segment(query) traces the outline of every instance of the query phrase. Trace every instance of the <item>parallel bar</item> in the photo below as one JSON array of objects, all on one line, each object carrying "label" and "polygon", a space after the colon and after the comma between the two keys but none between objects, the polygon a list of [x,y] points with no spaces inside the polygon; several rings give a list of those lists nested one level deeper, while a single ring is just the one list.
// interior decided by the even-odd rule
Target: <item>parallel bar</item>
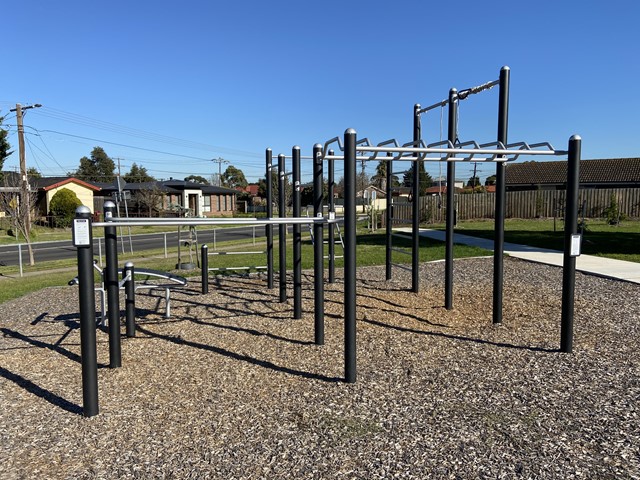
[{"label": "parallel bar", "polygon": [[[323,241],[324,235],[322,223],[316,223],[313,228],[314,232],[314,240],[313,244],[314,250],[314,321],[315,345],[324,345],[324,254],[323,250],[324,246]],[[319,218],[323,217],[323,175],[322,144],[315,144],[313,148],[313,197],[314,217]]]},{"label": "parallel bar", "polygon": [[[279,298],[280,302],[285,302],[287,299],[286,284],[286,232],[287,234],[286,224],[282,223],[279,226]],[[284,155],[278,155],[278,191],[279,219],[281,220],[286,217],[285,184],[285,159]]]},{"label": "parallel bar", "polygon": [[344,135],[344,187],[344,206],[345,226],[344,239],[345,243],[344,262],[344,310],[345,326],[344,331],[345,359],[345,381],[353,384],[356,380],[356,253],[356,200],[355,196],[356,188],[356,140],[357,134],[354,129],[347,129]]},{"label": "parallel bar", "polygon": [[[499,83],[499,80],[494,80],[478,86],[462,90],[458,94],[456,98],[462,100],[466,99],[469,94],[475,94],[493,87]],[[446,99],[429,106],[419,110],[418,114],[424,113],[438,107],[442,107],[448,104],[450,100]]]},{"label": "parallel bar", "polygon": [[[77,246],[78,275],[79,289],[79,306],[80,320],[82,385],[83,399],[83,416],[88,417],[97,415],[99,411],[98,392],[97,359],[96,328],[94,287],[92,231],[90,225],[88,229],[89,241],[87,245]],[[76,209],[76,219],[91,224],[91,213],[88,207],[82,206]]]},{"label": "parallel bar", "polygon": [[214,251],[216,252],[211,252],[207,254],[210,255],[240,255],[259,254],[263,254],[266,252],[264,251]]},{"label": "parallel bar", "polygon": [[[498,324],[502,323],[503,305],[504,237],[505,210],[506,200],[506,164],[497,162],[496,167],[495,219],[494,228],[494,257],[493,280],[493,323]],[[510,72],[509,67],[504,66],[500,72],[500,86],[498,112],[498,123],[497,142],[507,145],[508,131],[508,119]]]},{"label": "parallel bar", "polygon": [[[268,148],[266,151],[266,175],[265,179],[266,183],[266,214],[267,218],[273,218],[273,205],[272,182],[272,150]],[[267,288],[272,290],[274,281],[273,254],[273,224],[266,224],[265,229],[267,245]]]},{"label": "parallel bar", "polygon": [[572,237],[577,233],[578,208],[579,171],[581,152],[581,138],[577,135],[573,135],[569,141],[569,149],[567,183],[565,218],[563,269],[561,332],[561,352],[571,353],[573,345],[573,328],[575,284],[576,257],[571,254]]},{"label": "parallel bar", "polygon": [[117,208],[114,203],[107,200],[104,204],[105,231],[104,235],[105,241],[105,257],[104,280],[105,289],[107,294],[107,304],[109,328],[109,346],[110,368],[116,368],[121,367],[121,348],[120,325],[120,308],[118,278],[118,262],[117,231],[115,226],[110,221]]},{"label": "parallel bar", "polygon": [[[450,161],[447,165],[446,215],[445,270],[445,308],[450,311],[453,307],[453,255],[454,243],[455,207],[455,163]],[[448,140],[455,145],[457,138],[457,89],[451,88],[449,94],[448,131]]]},{"label": "parallel bar", "polygon": [[[151,225],[158,226],[175,226],[179,225],[186,226],[211,225],[219,225],[217,219],[207,218],[189,218],[187,219],[178,219],[180,222],[173,221],[169,219],[157,220],[153,223],[149,222],[141,222],[137,219],[133,220],[118,219],[110,223],[104,222],[97,222],[92,225],[95,227],[104,227],[111,225],[116,227],[125,226],[147,226]],[[285,217],[283,218],[276,218],[249,220],[241,218],[236,218],[233,224],[242,225],[276,225],[299,224],[332,223],[340,223],[344,220],[338,219],[331,220],[322,218],[299,217],[301,218]]]},{"label": "parallel bar", "polygon": [[[302,319],[302,240],[301,225],[297,224],[293,226],[293,267],[294,313],[294,319]],[[293,217],[301,217],[301,178],[300,155],[300,146],[294,146],[292,150],[293,188]]]}]

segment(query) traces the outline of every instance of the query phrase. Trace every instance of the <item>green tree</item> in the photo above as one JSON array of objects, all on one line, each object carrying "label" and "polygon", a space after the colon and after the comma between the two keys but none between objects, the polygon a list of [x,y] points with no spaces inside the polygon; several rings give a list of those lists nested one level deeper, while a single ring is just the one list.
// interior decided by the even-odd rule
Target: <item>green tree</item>
[{"label": "green tree", "polygon": [[480,184],[480,180],[478,176],[473,176],[471,177],[470,177],[467,183],[467,187],[474,188],[479,186]]},{"label": "green tree", "polygon": [[487,177],[485,181],[485,186],[494,185],[496,184],[496,175],[492,175],[488,177]]},{"label": "green tree", "polygon": [[[419,162],[419,190],[422,195],[431,185],[433,181],[430,175],[426,170],[424,166],[424,162]],[[413,167],[412,167],[404,173],[403,180],[403,186],[407,187],[411,187],[413,184]]]},{"label": "green tree", "polygon": [[184,178],[184,181],[197,183],[205,185],[210,185],[210,182],[205,178],[201,176],[197,175],[191,175],[189,176]]},{"label": "green tree", "polygon": [[27,170],[27,176],[30,178],[42,178],[42,174],[34,167],[29,167]]},{"label": "green tree", "polygon": [[134,161],[129,172],[122,177],[128,183],[139,183],[152,182],[156,180],[153,176],[149,175],[146,168],[142,166],[138,166]]},{"label": "green tree", "polygon": [[63,188],[56,193],[52,198],[50,204],[50,212],[53,217],[54,215],[54,224],[58,227],[69,227],[71,224],[75,215],[75,209],[83,204],[72,190],[65,188]]},{"label": "green tree", "polygon": [[[2,181],[2,171],[4,163],[6,158],[12,154],[12,151],[10,151],[10,145],[7,139],[8,135],[8,131],[0,128],[0,181]],[[2,124],[5,117],[0,117],[0,127]]]},{"label": "green tree", "polygon": [[[373,185],[380,189],[385,190],[386,184],[388,161],[384,160],[380,160],[376,168],[375,174],[371,177],[371,181]],[[397,175],[392,175],[392,187],[399,186],[400,184],[399,179]]]},{"label": "green tree", "polygon": [[112,182],[115,177],[115,164],[112,160],[101,147],[96,147],[92,150],[90,158],[82,157],[80,160],[79,168],[74,172],[70,172],[69,175],[86,181],[103,182]]},{"label": "green tree", "polygon": [[231,165],[230,164],[222,174],[222,185],[229,188],[234,188],[234,189],[238,187],[245,188],[248,183],[242,171]]}]

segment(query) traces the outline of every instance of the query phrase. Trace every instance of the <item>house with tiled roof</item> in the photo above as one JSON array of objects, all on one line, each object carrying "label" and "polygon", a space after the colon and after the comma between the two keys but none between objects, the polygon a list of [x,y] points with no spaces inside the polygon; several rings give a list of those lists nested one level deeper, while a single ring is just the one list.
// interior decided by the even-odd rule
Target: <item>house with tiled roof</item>
[{"label": "house with tiled roof", "polygon": [[[579,180],[581,188],[595,189],[612,188],[640,188],[640,158],[617,158],[613,159],[598,159],[580,160],[580,175]],[[509,163],[506,167],[506,191],[539,190],[565,190],[567,180],[567,161],[530,161],[521,163]]]},{"label": "house with tiled roof", "polygon": [[[123,192],[129,192],[130,201],[128,199],[129,213],[133,215],[148,216],[150,205],[154,205],[152,210],[168,210],[180,215],[186,215],[198,217],[225,216],[232,216],[236,209],[236,200],[237,190],[182,180],[169,179],[164,181],[156,181],[137,183],[126,183],[123,187]],[[118,190],[115,184],[98,184],[102,187],[100,199],[96,199],[96,209],[101,210],[105,200],[113,200],[114,196]]]}]

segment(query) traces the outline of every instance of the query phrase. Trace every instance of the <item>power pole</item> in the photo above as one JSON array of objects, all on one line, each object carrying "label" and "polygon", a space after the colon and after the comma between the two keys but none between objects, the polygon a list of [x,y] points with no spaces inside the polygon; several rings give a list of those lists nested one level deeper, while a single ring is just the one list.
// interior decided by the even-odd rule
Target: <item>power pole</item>
[{"label": "power pole", "polygon": [[38,108],[42,106],[41,104],[37,104],[23,107],[21,104],[16,104],[16,108],[9,111],[16,112],[19,146],[19,156],[21,179],[21,199],[23,207],[22,209],[23,213],[25,234],[28,243],[30,236],[30,216],[31,212],[30,197],[30,187],[28,182],[27,173],[25,147],[24,138],[23,111],[33,108]]},{"label": "power pole", "polygon": [[220,157],[217,158],[219,159],[213,159],[210,161],[218,163],[218,186],[220,187],[222,186],[221,175],[221,166],[224,162],[224,165],[230,163],[226,160]]}]

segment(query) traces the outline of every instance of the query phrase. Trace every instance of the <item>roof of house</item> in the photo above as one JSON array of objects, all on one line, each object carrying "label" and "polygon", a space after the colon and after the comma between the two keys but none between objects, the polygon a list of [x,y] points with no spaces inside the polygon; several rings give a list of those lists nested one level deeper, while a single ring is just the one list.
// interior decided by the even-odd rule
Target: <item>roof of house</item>
[{"label": "roof of house", "polygon": [[[579,180],[581,184],[605,184],[628,183],[640,183],[640,158],[619,158],[615,159],[604,159],[580,160],[580,176]],[[506,170],[506,185],[512,185],[565,184],[567,180],[567,161],[528,161],[530,162],[507,164]]]},{"label": "roof of house", "polygon": [[66,177],[48,177],[34,178],[31,180],[33,185],[39,189],[46,191],[54,189],[70,183],[74,183],[95,191],[101,190],[101,187],[91,183],[72,177],[64,176]]}]

